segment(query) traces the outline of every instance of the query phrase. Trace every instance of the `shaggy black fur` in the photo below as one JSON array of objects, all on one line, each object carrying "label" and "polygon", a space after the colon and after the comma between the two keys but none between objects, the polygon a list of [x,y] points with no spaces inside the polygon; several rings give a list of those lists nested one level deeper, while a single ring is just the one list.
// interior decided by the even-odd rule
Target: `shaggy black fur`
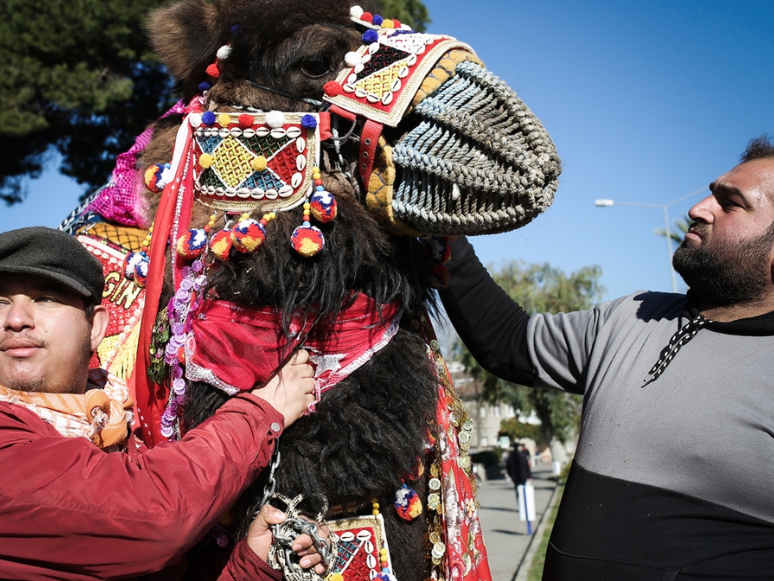
[{"label": "shaggy black fur", "polygon": [[222,299],[253,306],[269,305],[280,308],[288,314],[298,309],[308,309],[313,306],[320,318],[338,312],[351,289],[363,292],[383,304],[400,299],[407,310],[416,314],[430,296],[427,292],[426,256],[416,239],[390,236],[380,229],[359,202],[350,195],[340,194],[336,196],[339,209],[338,217],[327,224],[316,224],[324,233],[326,246],[323,252],[311,258],[300,257],[290,249],[289,242],[292,232],[302,221],[302,209],[278,213],[277,218],[267,225],[267,242],[256,252],[244,255],[234,254],[233,259],[220,264],[210,278],[210,289]]},{"label": "shaggy black fur", "polygon": [[[348,182],[326,154],[322,164],[325,186],[337,199],[340,214],[333,222],[321,226],[327,243],[322,254],[305,259],[292,252],[289,242],[293,229],[302,223],[302,209],[281,213],[267,225],[267,240],[256,253],[235,256],[209,271],[208,295],[250,306],[275,306],[286,314],[286,328],[291,314],[300,310],[310,318],[334,318],[353,291],[366,293],[381,303],[400,301],[403,309],[401,330],[372,360],[325,394],[315,413],[297,420],[280,438],[282,461],[277,475],[278,491],[289,497],[304,493],[306,513],[316,514],[326,502],[331,506],[353,503],[361,507],[357,514],[369,514],[371,498],[378,498],[386,522],[395,570],[399,581],[422,581],[427,575],[425,515],[409,523],[400,519],[391,504],[403,478],[425,499],[427,495],[427,473],[417,480],[417,464],[427,462],[427,433],[434,423],[437,388],[435,369],[426,356],[426,346],[412,323],[433,301],[428,282],[426,258],[416,239],[394,236],[381,229],[363,206],[358,184]],[[192,97],[218,47],[230,40],[233,54],[221,65],[223,74],[208,96],[221,107],[235,104],[282,110],[309,110],[307,105],[258,88],[254,84],[273,86],[289,95],[320,98],[323,84],[334,77],[347,52],[360,44],[360,33],[349,20],[350,1],[330,0],[223,0],[210,4],[200,0],[183,0],[151,18],[150,31],[156,48],[178,80],[185,96]],[[211,416],[227,397],[205,383],[191,384],[184,423],[190,427]],[[169,119],[157,124],[155,137],[142,162],[146,165],[170,160],[176,120]],[[236,536],[244,535],[264,489],[265,475],[244,494],[234,511],[237,517]],[[204,225],[208,211],[198,207],[192,220],[194,225]],[[233,37],[228,30],[237,22],[241,27]]]},{"label": "shaggy black fur", "polygon": [[[409,523],[400,519],[390,504],[404,477],[408,479],[425,457],[426,434],[434,419],[437,379],[425,353],[425,344],[410,324],[425,303],[427,286],[421,283],[426,262],[415,240],[385,235],[353,197],[339,196],[339,216],[325,228],[326,247],[323,253],[311,259],[299,257],[289,249],[288,239],[301,217],[296,211],[284,213],[269,224],[267,240],[259,251],[221,264],[210,279],[210,292],[228,300],[252,306],[270,305],[282,308],[286,313],[301,309],[310,317],[334,317],[351,290],[365,292],[382,303],[400,299],[404,305],[403,328],[369,363],[325,394],[315,413],[297,421],[279,439],[283,459],[277,474],[278,490],[290,497],[303,493],[309,500],[302,506],[309,516],[318,513],[326,500],[330,506],[355,502],[361,509],[359,514],[369,514],[371,498],[378,498],[382,506],[399,580],[420,581],[425,577],[424,556],[426,524],[424,516]],[[207,418],[226,400],[222,392],[199,382],[189,387],[190,402],[185,420],[192,426]],[[245,493],[235,510],[239,523],[237,536],[244,535],[266,484],[263,477]],[[426,499],[426,478],[409,484]]]},{"label": "shaggy black fur", "polygon": [[[422,581],[426,575],[424,559],[426,525],[425,514],[411,522],[400,519],[391,504],[404,477],[423,499],[427,496],[427,478],[411,481],[411,475],[426,458],[426,435],[433,422],[436,396],[434,371],[424,356],[424,343],[415,333],[402,329],[375,359],[325,394],[314,414],[299,419],[280,438],[281,463],[276,475],[277,489],[290,498],[303,493],[308,500],[302,506],[306,514],[313,515],[321,511],[326,500],[331,507],[352,503],[359,507],[357,514],[370,514],[370,499],[378,498],[385,521],[396,575],[402,581]],[[244,535],[263,494],[266,473],[243,496],[233,511],[239,520],[237,536]],[[189,413],[202,413],[206,418],[225,400],[222,393],[205,384],[200,383],[189,386],[193,404]]]}]

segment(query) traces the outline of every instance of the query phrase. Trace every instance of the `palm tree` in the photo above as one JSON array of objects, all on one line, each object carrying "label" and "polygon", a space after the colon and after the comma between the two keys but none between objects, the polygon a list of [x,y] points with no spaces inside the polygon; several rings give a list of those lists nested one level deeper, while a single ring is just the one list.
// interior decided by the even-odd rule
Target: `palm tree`
[{"label": "palm tree", "polygon": [[[693,221],[685,214],[680,218],[676,219],[674,223],[677,228],[669,232],[669,238],[678,244],[678,246],[682,243],[685,235],[688,231]],[[657,229],[654,234],[661,236],[667,235],[664,229]]]}]

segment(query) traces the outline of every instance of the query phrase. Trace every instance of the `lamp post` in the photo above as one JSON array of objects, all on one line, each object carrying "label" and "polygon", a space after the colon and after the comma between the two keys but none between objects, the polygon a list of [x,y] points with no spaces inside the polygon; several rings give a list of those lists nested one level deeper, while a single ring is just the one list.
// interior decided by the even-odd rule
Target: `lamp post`
[{"label": "lamp post", "polygon": [[688,199],[707,190],[702,188],[665,204],[660,204],[616,201],[611,199],[595,199],[595,206],[602,207],[608,207],[616,205],[641,207],[662,209],[665,223],[665,234],[672,287],[673,292],[677,293],[676,275],[672,263],[672,257],[673,251],[671,242],[669,218],[668,215],[668,208],[678,203]]}]

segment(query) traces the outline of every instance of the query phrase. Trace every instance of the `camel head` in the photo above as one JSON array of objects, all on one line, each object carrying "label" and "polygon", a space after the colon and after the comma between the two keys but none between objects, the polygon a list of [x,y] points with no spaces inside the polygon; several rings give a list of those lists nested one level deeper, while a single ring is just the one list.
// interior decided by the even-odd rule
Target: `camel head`
[{"label": "camel head", "polygon": [[[553,144],[539,121],[511,89],[486,69],[470,47],[450,37],[418,33],[402,23],[379,16],[370,5],[354,6],[349,1],[253,0],[184,0],[154,13],[148,25],[153,46],[179,84],[185,102],[196,102],[206,121],[194,116],[199,144],[194,160],[199,200],[212,207],[236,211],[283,211],[307,201],[314,180],[311,167],[320,167],[328,182],[337,173],[340,186],[356,197],[386,230],[412,236],[478,234],[507,231],[528,223],[551,203],[561,168]],[[299,154],[307,157],[305,170],[288,170],[276,180],[277,168],[253,163],[262,153],[255,143],[288,139],[300,135]],[[206,169],[199,162],[203,154],[208,155]],[[239,156],[225,146],[239,145]],[[302,126],[305,113],[309,122],[314,128]]]}]

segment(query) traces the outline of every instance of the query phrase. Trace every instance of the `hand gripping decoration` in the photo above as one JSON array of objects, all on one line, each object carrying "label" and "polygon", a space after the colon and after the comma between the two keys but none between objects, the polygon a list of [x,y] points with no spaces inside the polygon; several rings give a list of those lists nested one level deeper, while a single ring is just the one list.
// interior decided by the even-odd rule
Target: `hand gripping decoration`
[{"label": "hand gripping decoration", "polygon": [[307,534],[311,537],[314,545],[321,558],[321,562],[330,571],[333,563],[337,560],[338,551],[336,537],[324,538],[318,534],[319,529],[317,522],[324,523],[324,514],[317,515],[316,522],[301,517],[297,506],[304,500],[302,495],[289,499],[280,494],[276,493],[271,495],[270,499],[285,504],[286,519],[282,523],[271,526],[275,540],[269,550],[267,562],[272,568],[283,571],[283,577],[288,581],[321,581],[321,577],[316,574],[313,569],[302,569],[298,563],[299,559],[291,549],[294,542],[300,535]]}]

